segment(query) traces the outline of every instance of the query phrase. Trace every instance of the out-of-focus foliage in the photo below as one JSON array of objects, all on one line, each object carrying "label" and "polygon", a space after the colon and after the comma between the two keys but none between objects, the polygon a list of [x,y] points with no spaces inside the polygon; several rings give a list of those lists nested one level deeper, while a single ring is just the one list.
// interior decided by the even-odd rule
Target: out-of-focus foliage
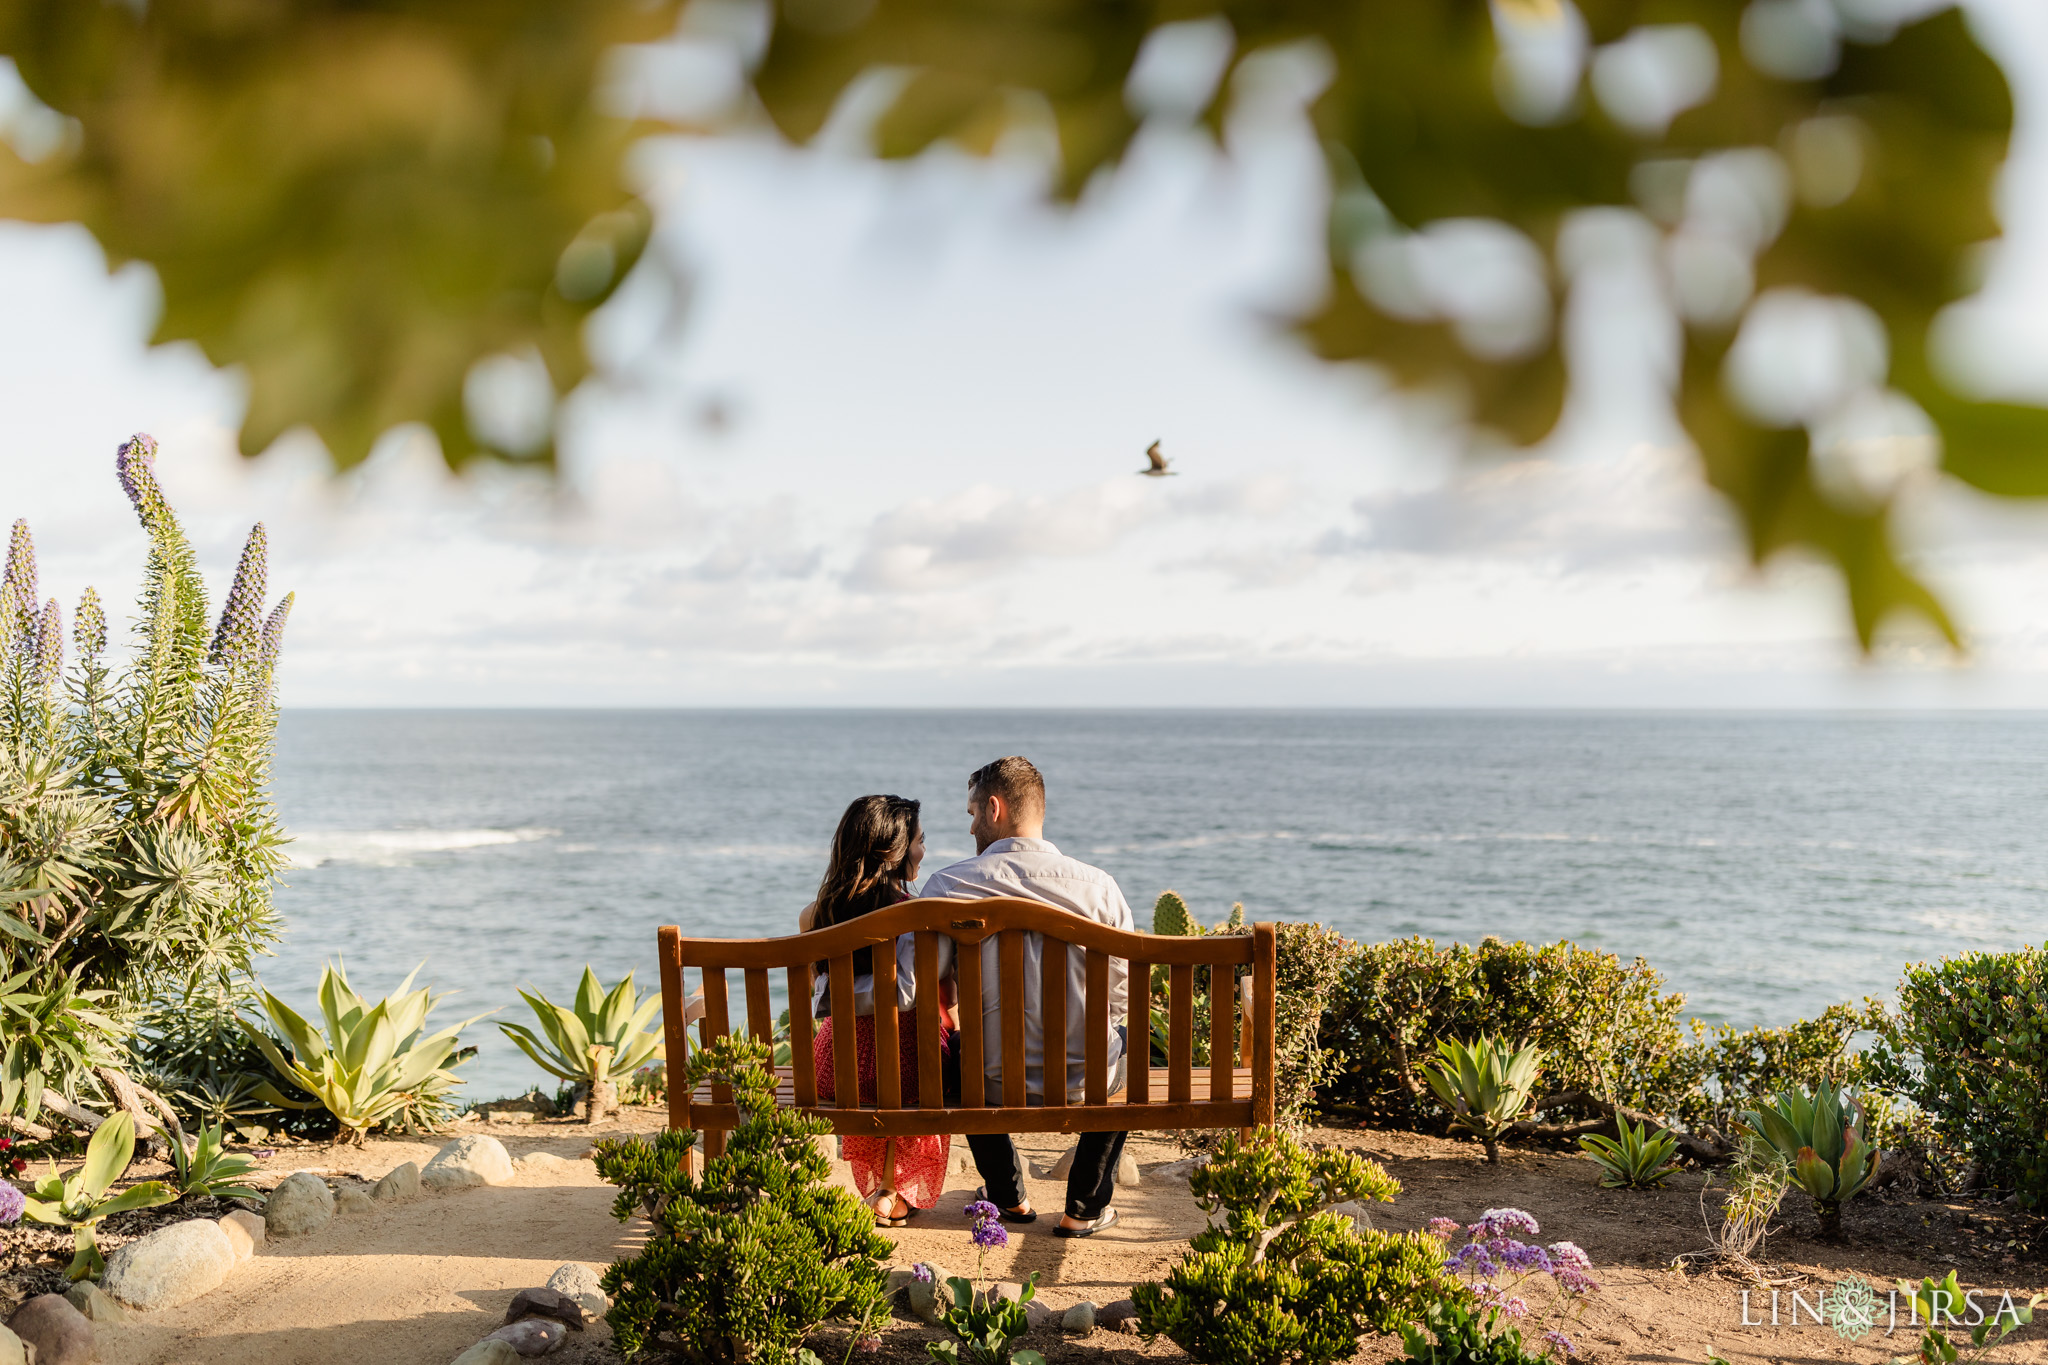
[{"label": "out-of-focus foliage", "polygon": [[[1900,24],[1889,0],[1528,0],[1356,3],[1352,0],[1165,0],[1023,6],[1003,0],[802,0],[784,5],[754,85],[778,125],[800,141],[815,135],[854,79],[883,67],[903,74],[873,130],[883,156],[908,156],[942,140],[985,154],[1010,130],[1034,126],[1057,134],[1059,193],[1070,197],[1124,154],[1139,126],[1133,76],[1164,26],[1204,22],[1229,50],[1222,77],[1183,102],[1205,123],[1221,126],[1235,75],[1278,48],[1308,44],[1329,61],[1329,78],[1310,111],[1334,172],[1329,237],[1333,288],[1299,329],[1323,357],[1374,362],[1405,383],[1462,389],[1474,424],[1526,445],[1553,430],[1568,391],[1560,308],[1575,279],[1613,259],[1640,259],[1634,294],[1683,328],[1683,354],[1670,378],[1675,413],[1700,449],[1709,481],[1733,501],[1758,559],[1793,545],[1820,550],[1843,568],[1859,637],[1902,608],[1954,635],[1940,604],[1895,559],[1888,520],[1902,474],[1928,458],[1938,433],[1943,468],[1975,486],[2007,496],[2048,494],[2048,410],[1975,399],[1940,373],[1929,344],[1937,314],[1969,291],[1978,246],[1998,234],[1991,196],[2013,119],[2006,81],[1954,9]],[[1803,387],[1785,381],[1824,354],[1836,373]]]},{"label": "out-of-focus foliage", "polygon": [[[646,241],[648,214],[624,187],[620,167],[634,129],[599,110],[592,98],[608,50],[672,28],[676,0],[389,1],[375,4],[154,0],[142,5],[0,0],[0,47],[35,97],[70,121],[67,132],[31,164],[0,139],[0,217],[85,223],[116,263],[139,258],[156,267],[164,293],[158,340],[196,340],[215,363],[245,368],[251,397],[240,440],[254,454],[295,424],[311,424],[343,466],[361,459],[380,432],[403,421],[431,425],[452,464],[479,448],[465,415],[464,386],[475,363],[494,356],[542,357],[553,386],[566,391],[586,374],[581,322],[622,280]],[[544,433],[534,448],[502,454],[546,455]]]}]

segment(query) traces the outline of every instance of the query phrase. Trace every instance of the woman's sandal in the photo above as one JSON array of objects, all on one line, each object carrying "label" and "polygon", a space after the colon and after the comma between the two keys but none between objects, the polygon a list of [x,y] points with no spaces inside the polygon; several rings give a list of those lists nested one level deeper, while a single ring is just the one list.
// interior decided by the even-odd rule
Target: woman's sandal
[{"label": "woman's sandal", "polygon": [[1069,1228],[1063,1225],[1055,1227],[1056,1235],[1065,1238],[1085,1238],[1114,1225],[1118,1220],[1118,1214],[1114,1206],[1106,1209],[1095,1220],[1080,1228]]},{"label": "woman's sandal", "polygon": [[[1023,1225],[1034,1223],[1038,1217],[1037,1211],[1019,1211],[1011,1209],[998,1209],[1001,1221],[1012,1224]],[[976,1201],[990,1202],[985,1186],[978,1187],[974,1197]]]},{"label": "woman's sandal", "polygon": [[907,1202],[903,1201],[905,1212],[902,1216],[892,1217],[884,1214],[882,1208],[885,1201],[894,1201],[900,1197],[896,1191],[887,1187],[881,1187],[865,1197],[862,1202],[868,1205],[875,1216],[878,1227],[898,1228],[907,1226],[911,1215],[917,1210]]}]

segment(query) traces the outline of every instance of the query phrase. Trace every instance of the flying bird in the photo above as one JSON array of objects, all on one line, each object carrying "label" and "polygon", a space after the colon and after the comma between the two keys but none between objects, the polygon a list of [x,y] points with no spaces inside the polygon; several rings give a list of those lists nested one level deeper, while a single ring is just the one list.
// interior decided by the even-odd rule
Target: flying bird
[{"label": "flying bird", "polygon": [[1153,477],[1162,477],[1175,473],[1169,467],[1169,460],[1161,454],[1160,448],[1161,442],[1155,440],[1145,452],[1149,462],[1148,467],[1135,472],[1142,476]]}]

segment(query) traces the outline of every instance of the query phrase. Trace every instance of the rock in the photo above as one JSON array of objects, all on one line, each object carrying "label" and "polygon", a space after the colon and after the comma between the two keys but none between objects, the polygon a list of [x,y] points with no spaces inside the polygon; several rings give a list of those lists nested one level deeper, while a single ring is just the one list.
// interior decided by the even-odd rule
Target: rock
[{"label": "rock", "polygon": [[958,1174],[976,1174],[977,1170],[970,1151],[964,1149],[964,1139],[955,1138],[952,1160],[952,1171]]},{"label": "rock", "polygon": [[1070,1174],[1075,1155],[1075,1148],[1070,1148],[1045,1171],[1043,1178],[1050,1179],[1064,1179]]},{"label": "rock", "polygon": [[591,1318],[601,1318],[609,1307],[609,1301],[601,1286],[598,1273],[582,1263],[564,1263],[550,1275],[545,1287],[576,1301]]},{"label": "rock", "polygon": [[886,1292],[892,1295],[908,1286],[915,1278],[915,1268],[910,1266],[893,1266],[887,1271]]},{"label": "rock", "polygon": [[549,1152],[533,1152],[513,1161],[514,1170],[521,1176],[564,1177],[584,1177],[591,1173],[579,1162],[569,1160]]},{"label": "rock", "polygon": [[1089,1301],[1081,1301],[1068,1308],[1062,1320],[1062,1329],[1066,1334],[1076,1336],[1086,1336],[1092,1333],[1096,1326],[1096,1305]]},{"label": "rock", "polygon": [[1017,1282],[996,1282],[990,1286],[990,1291],[997,1298],[1007,1302],[1017,1302],[1023,1296],[1023,1286]]},{"label": "rock", "polygon": [[32,1353],[36,1365],[90,1365],[96,1354],[93,1324],[62,1295],[52,1293],[35,1296],[26,1301],[7,1323],[8,1328]]},{"label": "rock", "polygon": [[317,1230],[330,1220],[334,1211],[334,1196],[322,1178],[302,1170],[287,1176],[272,1192],[265,1204],[263,1214],[267,1235],[281,1237],[303,1236]]},{"label": "rock", "polygon": [[1024,1305],[1028,1330],[1037,1331],[1053,1327],[1059,1323],[1060,1315],[1049,1306],[1035,1299]]},{"label": "rock", "polygon": [[401,1201],[418,1197],[421,1187],[421,1172],[417,1163],[408,1161],[390,1171],[377,1182],[371,1192],[373,1198],[378,1200]]},{"label": "rock", "polygon": [[[80,1281],[65,1291],[65,1296],[84,1316],[95,1322],[120,1322],[128,1319],[129,1312],[92,1281]],[[0,1359],[4,1359],[4,1353],[0,1353]]]},{"label": "rock", "polygon": [[336,1195],[336,1212],[345,1215],[358,1215],[370,1212],[375,1208],[375,1202],[369,1190],[357,1185],[349,1185],[342,1188]]},{"label": "rock", "polygon": [[1157,1166],[1151,1171],[1150,1177],[1154,1182],[1173,1181],[1185,1181],[1200,1166],[1206,1164],[1208,1157],[1199,1156]]},{"label": "rock", "polygon": [[1365,1205],[1357,1201],[1344,1201],[1327,1208],[1324,1212],[1349,1218],[1352,1222],[1355,1230],[1363,1232],[1372,1227],[1370,1215]]},{"label": "rock", "polygon": [[1134,1156],[1127,1151],[1120,1155],[1116,1176],[1117,1185],[1128,1187],[1139,1185],[1142,1181],[1141,1169]]},{"label": "rock", "polygon": [[0,1326],[0,1365],[29,1365],[26,1343],[9,1329]]},{"label": "rock", "polygon": [[482,1185],[501,1185],[510,1181],[514,1174],[511,1159],[498,1139],[481,1135],[467,1135],[453,1140],[442,1147],[429,1162],[421,1174],[422,1183],[427,1187],[440,1190],[465,1188]]},{"label": "rock", "polygon": [[522,1289],[514,1297],[506,1313],[505,1322],[509,1325],[529,1317],[548,1318],[565,1324],[575,1331],[584,1331],[584,1311],[577,1299],[553,1288]]},{"label": "rock", "polygon": [[516,1365],[522,1357],[511,1343],[491,1337],[479,1342],[466,1350],[453,1361],[450,1365]]},{"label": "rock", "polygon": [[568,1329],[562,1322],[547,1318],[534,1317],[521,1320],[504,1326],[489,1334],[484,1340],[505,1342],[511,1345],[519,1356],[530,1357],[545,1355],[559,1348],[566,1339]]},{"label": "rock", "polygon": [[929,1325],[940,1325],[944,1311],[940,1290],[947,1277],[943,1269],[928,1264],[924,1267],[932,1273],[931,1281],[914,1278],[907,1287],[908,1304],[914,1316]]},{"label": "rock", "polygon": [[235,1209],[216,1220],[235,1252],[238,1263],[251,1258],[257,1248],[266,1242],[266,1222],[260,1215],[241,1209]]},{"label": "rock", "polygon": [[1134,1334],[1139,1330],[1136,1308],[1133,1300],[1126,1298],[1103,1305],[1095,1310],[1094,1318],[1097,1326],[1109,1330]]},{"label": "rock", "polygon": [[106,1292],[124,1303],[147,1311],[179,1306],[212,1291],[224,1281],[237,1263],[234,1247],[218,1223],[210,1219],[194,1219],[161,1227],[109,1254],[102,1284]]}]

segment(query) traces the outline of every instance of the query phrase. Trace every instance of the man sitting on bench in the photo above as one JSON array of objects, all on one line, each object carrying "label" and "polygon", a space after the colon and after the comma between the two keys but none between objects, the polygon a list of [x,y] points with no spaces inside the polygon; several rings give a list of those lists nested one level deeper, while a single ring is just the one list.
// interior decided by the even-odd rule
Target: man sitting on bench
[{"label": "man sitting on bench", "polygon": [[[1026,758],[1010,755],[983,766],[970,777],[968,807],[978,854],[932,873],[919,893],[924,897],[1023,897],[1038,900],[1123,931],[1135,931],[1133,914],[1112,876],[1066,855],[1042,837],[1046,800],[1041,774]],[[1065,1212],[1056,1231],[1062,1237],[1086,1237],[1115,1223],[1118,1214],[1110,1204],[1126,1132],[1080,1134],[1068,1178]],[[984,1186],[978,1197],[997,1204],[1005,1221],[1028,1224],[1036,1219],[1023,1187],[1023,1166],[1008,1134],[969,1134],[967,1139]],[[1028,1103],[1043,1101],[1042,935],[1024,935],[1024,1025]],[[1067,1030],[1069,1102],[1081,1103],[1087,1041],[1085,954],[1068,946]],[[1001,1038],[998,939],[994,935],[982,942],[985,1037]],[[1125,1018],[1128,989],[1128,962],[1109,960],[1109,1019]],[[1121,1088],[1125,1072],[1125,1026],[1113,1024],[1107,1041],[1111,1092]],[[986,1048],[986,1103],[1002,1104],[1001,1048]]]}]

